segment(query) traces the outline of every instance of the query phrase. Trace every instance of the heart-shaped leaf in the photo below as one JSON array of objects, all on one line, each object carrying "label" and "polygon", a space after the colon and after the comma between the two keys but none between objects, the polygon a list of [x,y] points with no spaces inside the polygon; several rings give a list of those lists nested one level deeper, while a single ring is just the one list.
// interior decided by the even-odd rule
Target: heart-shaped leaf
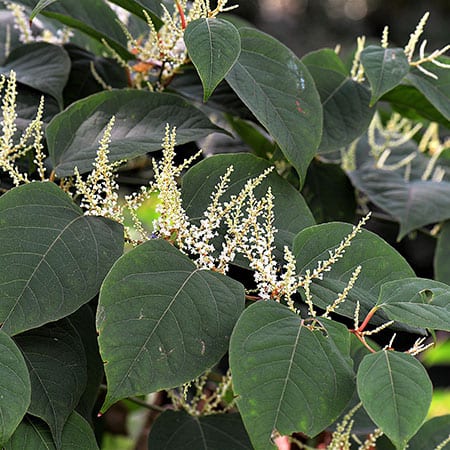
[{"label": "heart-shaped leaf", "polygon": [[0,197],[0,280],[2,301],[0,303],[0,321],[3,331],[11,335],[57,320],[73,312],[93,298],[99,290],[101,282],[113,263],[123,252],[123,227],[117,223],[104,218],[84,216],[80,208],[60,189],[54,183],[44,182],[34,182],[13,189]]},{"label": "heart-shaped leaf", "polygon": [[183,411],[166,411],[158,417],[151,429],[148,441],[148,450],[159,449],[183,450],[192,449],[215,450],[249,450],[253,449],[239,414],[220,414],[205,416],[192,416]]},{"label": "heart-shaped leaf", "polygon": [[386,283],[382,285],[379,298],[376,307],[385,311],[389,319],[394,320],[423,328],[427,328],[441,330],[450,331],[450,286],[436,281],[418,278],[407,278]]},{"label": "heart-shaped leaf", "polygon": [[62,177],[72,175],[76,166],[81,173],[92,170],[92,166],[97,154],[98,144],[113,114],[116,120],[111,135],[109,159],[113,161],[128,159],[161,149],[167,123],[177,128],[177,143],[181,144],[195,140],[221,130],[210,122],[202,112],[176,95],[134,90],[113,90],[98,93],[76,102],[54,118],[47,127],[47,139],[49,150],[57,175]]},{"label": "heart-shaped leaf", "polygon": [[184,33],[184,40],[189,56],[197,70],[202,81],[204,92],[204,101],[206,102],[216,87],[228,73],[238,58],[241,50],[241,41],[239,31],[230,22],[216,18],[195,20],[189,24]]},{"label": "heart-shaped leaf", "polygon": [[409,439],[415,434],[422,424],[428,411],[432,395],[432,384],[423,366],[412,356],[408,354],[385,350],[373,354],[367,355],[360,364],[357,375],[357,386],[359,395],[364,407],[371,418],[389,438],[399,450],[404,450]]},{"label": "heart-shaped leaf", "polygon": [[363,50],[361,54],[361,62],[363,65],[365,73],[370,83],[372,94],[370,105],[373,106],[382,95],[396,87],[409,72],[410,66],[403,48],[385,48],[373,45],[370,45]]},{"label": "heart-shaped leaf", "polygon": [[30,403],[31,391],[30,376],[23,356],[12,339],[0,330],[0,434],[0,446],[6,443],[24,416]]},{"label": "heart-shaped leaf", "polygon": [[232,329],[244,306],[244,290],[241,284],[218,273],[197,269],[193,262],[166,241],[152,240],[137,247],[120,258],[106,278],[101,291],[97,319],[100,350],[105,363],[108,391],[103,410],[119,399],[132,395],[143,394],[180,385],[191,380],[213,366],[226,352]]},{"label": "heart-shaped leaf", "polygon": [[301,318],[284,306],[272,301],[261,301],[247,308],[238,321],[232,335],[230,346],[230,365],[233,375],[233,385],[239,409],[254,447],[260,450],[272,449],[271,435],[275,432],[286,435],[296,432],[301,432],[314,436],[335,420],[346,406],[354,391],[352,364],[349,354],[350,350],[350,337],[346,327],[335,322],[324,321],[326,332],[322,330],[311,331]]},{"label": "heart-shaped leaf", "polygon": [[[449,437],[450,423],[450,415],[443,416],[435,417],[426,422],[408,444],[408,450],[424,450],[428,448],[436,448],[444,442]],[[450,442],[443,447],[441,447],[441,450],[450,450]]]},{"label": "heart-shaped leaf", "polygon": [[300,177],[300,184],[303,184],[307,168],[316,152],[321,137],[322,127],[322,110],[319,97],[313,81],[306,67],[290,50],[275,39],[259,31],[249,28],[240,28],[241,42],[241,55],[225,79],[241,99],[277,142],[286,157],[296,169]]},{"label": "heart-shaped leaf", "polygon": [[85,388],[87,379],[86,359],[83,345],[79,335],[66,319],[61,321],[48,324],[43,327],[26,332],[15,337],[15,341],[22,351],[30,373],[31,385],[31,403],[28,410],[29,413],[42,419],[48,424],[57,447],[61,447],[63,428],[69,416],[75,408]]}]

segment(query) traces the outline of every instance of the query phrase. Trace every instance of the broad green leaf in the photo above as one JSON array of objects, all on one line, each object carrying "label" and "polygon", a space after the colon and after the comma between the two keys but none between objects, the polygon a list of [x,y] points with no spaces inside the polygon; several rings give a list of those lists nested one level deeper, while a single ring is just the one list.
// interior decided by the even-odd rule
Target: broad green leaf
[{"label": "broad green leaf", "polygon": [[326,336],[323,330],[311,331],[300,317],[281,304],[271,301],[254,303],[245,310],[238,321],[232,335],[230,346],[230,365],[233,375],[233,387],[239,409],[254,447],[259,450],[272,449],[271,434],[276,431],[285,436],[295,432],[302,432],[310,436],[314,436],[335,420],[346,406],[354,391],[353,373],[349,356],[350,346],[350,336],[346,327],[336,322],[330,328]]},{"label": "broad green leaf", "polygon": [[1,73],[8,75],[12,69],[16,72],[17,81],[54,97],[58,102],[61,108],[63,104],[62,93],[68,79],[71,66],[70,58],[67,53],[62,47],[42,42],[26,44],[14,49],[9,55],[4,64],[0,69]]},{"label": "broad green leaf", "polygon": [[[377,235],[363,229],[352,241],[350,247],[346,248],[344,257],[339,259],[332,267],[331,271],[325,273],[322,281],[314,281],[311,286],[312,299],[317,306],[324,308],[333,303],[339,293],[343,291],[356,267],[360,265],[362,270],[355,284],[349,293],[345,302],[340,305],[336,312],[347,317],[352,317],[358,300],[361,306],[360,317],[364,317],[377,303],[381,287],[386,282],[414,276],[414,272],[404,258],[393,248]],[[334,222],[311,227],[302,231],[295,237],[293,250],[297,261],[297,271],[303,275],[307,269],[312,271],[320,261],[327,261],[329,257],[329,251],[334,251],[343,239],[352,232],[353,227],[349,224]],[[374,322],[385,319],[374,317]]]},{"label": "broad green leaf", "polygon": [[31,393],[30,376],[24,358],[20,351],[10,337],[0,330],[0,446],[6,443],[24,416],[30,403]]},{"label": "broad green leaf", "polygon": [[56,173],[60,177],[72,175],[76,166],[81,173],[91,170],[97,153],[99,142],[112,116],[116,118],[109,147],[111,161],[127,159],[161,149],[165,133],[166,124],[177,127],[177,143],[181,144],[195,140],[221,130],[210,122],[208,118],[196,108],[178,96],[171,94],[132,90],[112,90],[95,94],[73,104],[53,119],[47,128],[47,139],[50,155],[55,167]]},{"label": "broad green leaf", "polygon": [[13,189],[0,197],[0,284],[1,288],[0,319],[2,330],[11,335],[27,330],[64,317],[73,312],[96,295],[105,276],[112,264],[123,252],[123,232],[121,224],[103,218],[83,215],[81,209],[73,203],[69,196],[54,184],[47,182],[34,182]]},{"label": "broad green leaf", "polygon": [[249,450],[253,449],[239,414],[220,414],[196,417],[190,415],[183,411],[166,411],[158,417],[151,429],[148,441],[148,449],[171,450],[189,450],[193,449],[214,450]]},{"label": "broad green leaf", "polygon": [[407,278],[386,283],[382,285],[378,301],[376,306],[386,312],[389,319],[394,320],[423,328],[427,328],[441,330],[450,331],[450,286],[436,281],[418,278]]},{"label": "broad green leaf", "polygon": [[[211,195],[228,167],[232,165],[234,170],[231,176],[230,187],[224,192],[221,201],[229,201],[232,195],[237,195],[249,179],[258,177],[265,170],[271,166],[267,161],[250,154],[239,154],[216,155],[202,161],[191,168],[184,176],[182,180],[182,192],[183,204],[188,216],[192,220],[198,223],[211,199]],[[263,197],[270,186],[274,198],[274,226],[278,231],[275,236],[276,253],[281,259],[284,246],[291,246],[295,235],[304,228],[314,224],[314,220],[309,209],[300,193],[293,188],[290,184],[274,172],[271,172],[254,191],[257,198]],[[221,241],[215,243],[217,250],[222,250]]]},{"label": "broad green leaf", "polygon": [[369,81],[371,87],[372,95],[370,105],[372,106],[380,99],[382,95],[399,85],[402,80],[409,72],[410,66],[403,48],[385,48],[373,45],[370,45],[363,50],[361,54],[361,62],[363,65],[365,74]]},{"label": "broad green leaf", "polygon": [[161,18],[163,14],[163,9],[161,5],[164,4],[159,0],[111,0],[111,2],[121,7],[135,15],[146,21],[147,19],[144,10],[148,15],[157,29],[163,24]]},{"label": "broad green leaf", "polygon": [[95,315],[88,303],[67,318],[67,319],[80,336],[84,349],[87,366],[87,383],[84,391],[76,407],[76,411],[82,415],[88,422],[92,422],[94,407],[97,401],[100,388],[104,376],[103,365],[99,352],[95,324]]},{"label": "broad green leaf", "polygon": [[105,363],[108,390],[104,410],[117,400],[132,395],[144,394],[180,385],[196,377],[219,361],[226,351],[232,329],[244,306],[244,291],[241,284],[218,273],[197,269],[190,259],[164,240],[151,240],[137,247],[120,258],[109,273],[101,289],[97,320],[100,350]]},{"label": "broad green leaf", "polygon": [[34,7],[30,16],[30,21],[31,21],[40,13],[47,7],[59,0],[39,0],[35,7]]},{"label": "broad green leaf", "polygon": [[[117,16],[106,3],[102,1],[82,0],[58,0],[49,5],[40,13],[49,18],[54,19],[67,26],[81,31],[99,42],[106,40],[111,47],[124,59],[131,59],[134,57],[127,51],[127,39],[121,27],[117,22]],[[17,0],[16,2],[33,9],[37,4],[36,0]]]},{"label": "broad green leaf", "polygon": [[[411,440],[408,445],[408,450],[418,450],[433,449],[435,448],[447,439],[450,433],[450,415],[444,415],[446,416],[435,417],[425,423]],[[450,450],[450,442],[441,448],[441,450]]]},{"label": "broad green leaf", "polygon": [[225,78],[244,103],[278,143],[285,156],[292,164],[299,174],[301,184],[303,184],[307,168],[315,154],[321,137],[322,127],[322,116],[320,100],[312,78],[304,65],[290,50],[275,39],[259,31],[249,28],[239,28],[241,39],[241,53],[238,60]]},{"label": "broad green leaf", "polygon": [[370,92],[366,87],[348,77],[342,62],[333,50],[325,49],[307,54],[302,60],[311,74],[319,92],[323,110],[323,133],[319,148],[319,152],[327,152],[337,150],[349,144],[366,131],[373,117],[374,109],[370,108]]},{"label": "broad green leaf", "polygon": [[381,100],[389,102],[395,111],[399,112],[403,116],[415,120],[422,120],[424,119],[437,122],[449,128],[450,128],[450,121],[443,116],[427,99],[425,96],[414,87],[409,85],[400,85],[395,88],[384,95]]},{"label": "broad green leaf", "polygon": [[365,357],[361,363],[357,375],[357,386],[359,395],[364,407],[371,418],[383,431],[399,450],[404,450],[408,441],[418,430],[426,417],[432,396],[432,384],[423,366],[412,355],[384,350]]},{"label": "broad green leaf", "polygon": [[426,225],[442,221],[450,218],[450,183],[445,181],[440,182],[416,180],[406,181],[400,172],[382,169],[377,169],[368,164],[348,174],[355,187],[368,196],[373,203],[384,210],[400,223],[398,241],[411,231]]},{"label": "broad green leaf", "polygon": [[82,341],[78,333],[67,320],[63,319],[62,321],[51,323],[40,328],[29,331],[14,337],[23,354],[30,373],[31,385],[31,403],[28,409],[29,413],[42,419],[48,424],[57,447],[61,446],[63,428],[69,416],[75,408],[86,386],[87,378],[86,358]]},{"label": "broad green leaf", "polygon": [[[26,416],[19,426],[10,440],[5,446],[5,450],[57,450],[52,438],[50,431],[44,422],[34,417]],[[63,429],[61,445],[59,448],[62,450],[98,450],[95,436],[93,431],[85,419],[83,419],[78,413],[73,412],[69,417]]]},{"label": "broad green leaf", "polygon": [[[450,71],[445,68],[439,67],[431,63],[426,63],[421,66],[431,72],[437,77],[436,79],[428,75],[421,72],[417,69],[413,69],[407,77],[407,80],[423,94],[444,117],[448,120],[450,120]],[[439,60],[443,63],[450,64],[450,58],[446,57],[440,57]]]},{"label": "broad green leaf", "polygon": [[443,225],[441,230],[438,236],[434,260],[434,268],[435,276],[436,280],[444,282],[450,285],[450,260],[449,256],[450,252],[450,221],[446,221]]},{"label": "broad green leaf", "polygon": [[333,221],[340,221],[353,222],[356,211],[356,201],[353,187],[344,171],[336,164],[332,164],[324,163],[318,160],[314,160],[310,165],[302,192],[318,224],[319,223]]},{"label": "broad green leaf", "polygon": [[229,72],[239,57],[241,49],[241,41],[239,31],[230,22],[223,20],[214,18],[208,19],[198,19],[190,23],[187,27],[184,34],[184,39],[189,56],[192,62],[196,68],[202,81],[204,89],[204,95],[203,99],[205,103],[217,86]]}]

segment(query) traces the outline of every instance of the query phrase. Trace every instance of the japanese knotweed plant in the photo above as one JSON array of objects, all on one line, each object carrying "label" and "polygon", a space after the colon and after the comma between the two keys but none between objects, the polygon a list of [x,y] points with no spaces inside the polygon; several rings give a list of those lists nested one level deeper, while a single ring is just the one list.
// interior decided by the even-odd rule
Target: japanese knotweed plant
[{"label": "japanese knotweed plant", "polygon": [[[350,70],[335,50],[317,50],[300,59],[277,40],[253,28],[237,26],[219,15],[230,8],[227,1],[137,2],[76,0],[27,2],[8,3],[8,16],[18,26],[9,29],[1,81],[0,196],[0,445],[7,450],[29,448],[101,448],[99,422],[125,398],[158,414],[147,439],[148,449],[202,448],[207,449],[358,448],[445,449],[449,446],[450,416],[426,419],[432,397],[432,384],[420,358],[441,331],[450,331],[450,293],[448,273],[449,194],[446,132],[450,118],[447,46],[427,55],[426,43],[419,44],[427,16],[422,19],[404,48],[389,48],[387,27],[379,45],[370,46],[360,37]],[[437,237],[436,280],[416,277],[410,263],[380,236],[365,229],[382,213],[400,226],[400,238],[422,228]],[[191,144],[215,133],[235,136],[246,150],[233,153],[199,151]],[[54,20],[72,28],[74,44],[57,45],[41,42],[46,34],[30,30],[27,20],[39,13],[42,27],[57,36]]]}]

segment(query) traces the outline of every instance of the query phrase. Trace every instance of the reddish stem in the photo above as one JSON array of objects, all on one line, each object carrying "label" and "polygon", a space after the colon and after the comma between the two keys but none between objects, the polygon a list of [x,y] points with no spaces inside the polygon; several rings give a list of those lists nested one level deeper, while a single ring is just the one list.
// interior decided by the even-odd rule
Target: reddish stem
[{"label": "reddish stem", "polygon": [[187,25],[185,15],[183,10],[181,6],[178,1],[176,1],[176,5],[178,12],[180,16],[182,29],[184,30],[185,29]]},{"label": "reddish stem", "polygon": [[362,323],[355,331],[358,332],[362,332],[365,328],[378,309],[377,307],[373,307],[369,312],[366,317]]}]

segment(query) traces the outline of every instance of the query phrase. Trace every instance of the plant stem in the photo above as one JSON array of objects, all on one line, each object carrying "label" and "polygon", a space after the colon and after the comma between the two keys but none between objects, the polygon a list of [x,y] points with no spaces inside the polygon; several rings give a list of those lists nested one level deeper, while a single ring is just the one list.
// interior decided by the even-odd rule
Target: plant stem
[{"label": "plant stem", "polygon": [[[127,397],[127,401],[128,400],[136,404],[144,407],[150,410],[156,411],[158,412],[162,412],[166,411],[166,409],[160,406],[148,403],[136,397]],[[105,384],[101,384],[100,387],[101,390],[105,391],[107,390],[107,386]]]}]

